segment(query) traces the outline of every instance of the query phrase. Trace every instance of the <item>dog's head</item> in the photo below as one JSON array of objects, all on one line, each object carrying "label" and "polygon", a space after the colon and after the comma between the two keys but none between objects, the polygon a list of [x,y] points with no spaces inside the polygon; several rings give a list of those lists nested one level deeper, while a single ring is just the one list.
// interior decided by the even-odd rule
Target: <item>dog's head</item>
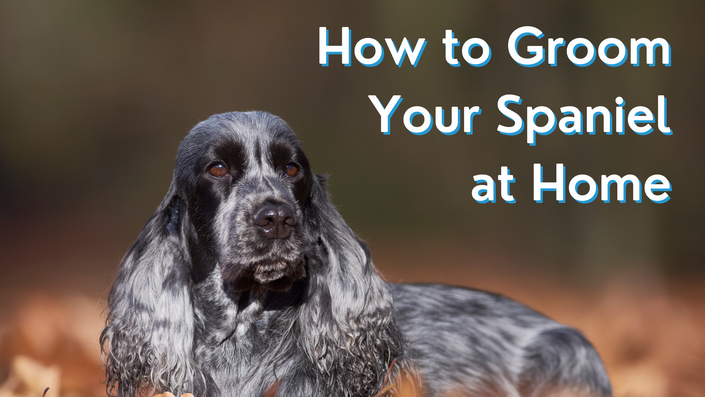
[{"label": "dog's head", "polygon": [[[275,349],[291,349],[286,355],[278,350],[275,356],[302,354],[301,362],[308,363],[317,375],[348,374],[333,382],[338,391],[330,394],[372,395],[380,387],[393,358],[402,355],[402,339],[393,321],[392,296],[374,268],[367,247],[353,233],[327,197],[322,178],[313,173],[293,131],[279,118],[264,112],[218,114],[195,126],[179,147],[172,183],[165,197],[123,260],[120,271],[108,299],[108,314],[101,340],[106,357],[107,389],[121,395],[136,395],[138,390],[167,391],[205,395],[221,394],[208,366],[194,356],[195,350],[215,348],[202,341],[230,339],[234,322],[227,315],[230,309],[259,299],[253,306],[271,304],[267,317],[278,331],[268,334]],[[231,354],[220,364],[239,361],[237,351],[226,349],[218,352]],[[274,365],[263,355],[261,365]]]},{"label": "dog's head", "polygon": [[190,222],[186,236],[192,262],[192,278],[197,282],[206,277],[217,265],[225,283],[236,291],[242,291],[257,286],[272,290],[286,290],[295,281],[305,276],[305,250],[310,242],[306,209],[309,198],[314,175],[296,137],[290,127],[280,118],[263,112],[232,113],[213,116],[198,124],[182,142],[178,151],[174,174],[175,194],[182,199],[188,215],[184,221]]}]

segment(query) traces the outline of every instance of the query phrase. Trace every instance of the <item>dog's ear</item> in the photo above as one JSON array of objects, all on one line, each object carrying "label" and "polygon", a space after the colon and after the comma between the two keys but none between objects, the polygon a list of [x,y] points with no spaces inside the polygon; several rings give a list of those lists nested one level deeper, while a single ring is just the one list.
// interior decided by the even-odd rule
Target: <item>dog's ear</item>
[{"label": "dog's ear", "polygon": [[101,335],[101,345],[106,366],[108,395],[116,391],[118,396],[149,395],[169,391],[178,395],[188,392],[195,393],[204,389],[203,376],[195,363],[192,355],[195,324],[194,310],[192,306],[189,275],[189,255],[184,243],[184,230],[186,206],[176,193],[173,182],[168,193],[123,260],[119,273],[108,299],[108,313],[105,328]]},{"label": "dog's ear", "polygon": [[317,239],[321,263],[310,263],[309,302],[301,307],[302,329],[303,340],[299,342],[311,361],[324,373],[337,373],[340,378],[351,383],[343,387],[354,395],[372,395],[379,391],[386,372],[393,360],[402,354],[402,337],[393,319],[393,300],[386,284],[378,274],[372,263],[368,247],[359,240],[332,204],[324,187],[325,177],[316,176],[313,180],[307,213],[312,233]]}]

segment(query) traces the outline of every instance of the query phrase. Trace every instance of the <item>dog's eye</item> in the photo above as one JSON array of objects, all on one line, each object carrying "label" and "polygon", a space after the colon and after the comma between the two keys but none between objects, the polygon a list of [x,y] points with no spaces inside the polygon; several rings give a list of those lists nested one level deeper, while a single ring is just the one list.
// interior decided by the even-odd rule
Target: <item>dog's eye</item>
[{"label": "dog's eye", "polygon": [[211,166],[208,171],[209,174],[217,177],[221,177],[225,175],[228,171],[226,166],[222,164],[218,163]]},{"label": "dog's eye", "polygon": [[285,172],[288,177],[293,177],[297,175],[299,171],[299,169],[296,165],[292,164],[286,165]]}]

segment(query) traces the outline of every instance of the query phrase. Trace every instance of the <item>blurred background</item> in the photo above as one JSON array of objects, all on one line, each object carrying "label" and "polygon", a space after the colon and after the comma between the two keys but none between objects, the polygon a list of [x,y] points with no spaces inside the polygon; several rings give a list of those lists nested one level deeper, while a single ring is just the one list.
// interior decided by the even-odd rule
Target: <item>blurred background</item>
[{"label": "blurred background", "polygon": [[[516,298],[560,321],[579,327],[596,345],[608,367],[617,396],[705,396],[705,302],[703,146],[702,122],[704,3],[684,0],[660,1],[423,1],[291,2],[176,1],[2,0],[0,4],[0,396],[40,395],[46,384],[53,387],[48,396],[104,396],[98,341],[105,301],[122,257],[164,195],[170,182],[176,148],[191,127],[212,114],[235,110],[265,110],[283,117],[297,132],[316,172],[330,174],[332,199],[352,228],[370,244],[375,262],[389,281],[437,281],[492,290]],[[658,94],[668,97],[668,123],[674,135],[604,135],[567,136],[557,131],[529,147],[524,134],[513,137],[498,134],[496,125],[509,123],[496,109],[496,100],[507,92],[521,96],[525,106],[547,106],[558,113],[561,106],[605,106],[613,110],[616,96],[624,97],[627,109],[640,104],[656,111]],[[672,47],[672,67],[631,66],[607,67],[598,60],[587,68],[574,67],[561,50],[557,67],[522,68],[512,61],[506,50],[509,34],[524,24],[540,28],[546,36],[542,40],[526,38],[521,44],[546,44],[548,38],[587,38],[597,46],[604,38],[665,38]],[[568,175],[636,174],[643,182],[652,174],[664,174],[672,182],[671,200],[664,204],[644,203],[556,203],[550,192],[542,205],[532,200],[532,163],[543,163],[546,177],[553,178],[555,163],[562,162]],[[330,44],[340,44],[340,27],[351,27],[353,44],[363,38],[429,41],[418,65],[396,67],[389,53],[377,67],[341,66],[339,56],[331,56],[329,68],[318,65],[318,27],[330,29]],[[428,108],[479,105],[484,113],[475,118],[474,135],[443,136],[434,128],[426,136],[414,136],[403,128],[402,113],[413,104]],[[493,48],[491,62],[480,69],[464,64],[454,69],[445,62],[441,38],[451,28],[460,42],[480,36]],[[504,164],[518,180],[511,188],[517,203],[478,204],[471,197],[475,174],[497,175]],[[379,116],[367,96],[376,94],[384,104],[396,93],[405,98],[392,119],[391,136],[380,133]]]}]

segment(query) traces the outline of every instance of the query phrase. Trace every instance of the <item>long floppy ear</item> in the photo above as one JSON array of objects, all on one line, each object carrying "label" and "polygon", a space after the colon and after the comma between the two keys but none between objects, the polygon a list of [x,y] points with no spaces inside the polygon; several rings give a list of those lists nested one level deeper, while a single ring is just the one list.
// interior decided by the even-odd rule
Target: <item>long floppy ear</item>
[{"label": "long floppy ear", "polygon": [[372,395],[379,391],[386,373],[394,359],[400,358],[403,353],[403,339],[393,319],[393,301],[390,291],[373,266],[367,246],[357,238],[330,201],[324,186],[325,178],[315,174],[307,211],[313,235],[318,237],[321,263],[310,263],[309,300],[302,308],[302,348],[323,373],[332,374],[337,381],[346,382],[339,386],[353,395]]},{"label": "long floppy ear", "polygon": [[189,284],[189,256],[184,243],[183,219],[186,212],[185,205],[176,194],[173,182],[168,193],[123,260],[121,268],[108,299],[108,313],[105,328],[101,335],[101,343],[107,374],[107,388],[109,396],[116,391],[119,396],[151,395],[168,391],[180,395],[187,392],[194,393],[205,390],[205,380],[194,361],[192,351],[194,335],[195,319]]}]

